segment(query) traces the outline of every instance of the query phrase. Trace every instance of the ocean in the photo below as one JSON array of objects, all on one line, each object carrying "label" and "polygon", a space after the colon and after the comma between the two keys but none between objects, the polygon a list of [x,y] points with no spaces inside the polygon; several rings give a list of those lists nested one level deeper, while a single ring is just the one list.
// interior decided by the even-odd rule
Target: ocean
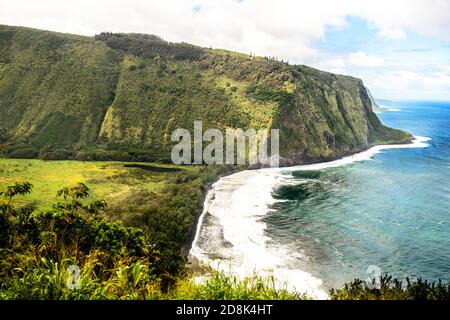
[{"label": "ocean", "polygon": [[190,255],[192,261],[241,276],[254,274],[272,275],[279,280],[279,285],[318,298],[326,298],[329,289],[339,287],[355,278],[367,279],[375,269],[403,280],[407,277],[450,281],[450,102],[410,101],[379,101],[380,105],[386,106],[389,110],[378,114],[384,124],[411,132],[417,137],[413,145],[376,147],[363,153],[332,162],[298,167],[240,172],[223,178],[216,183],[208,194]]}]

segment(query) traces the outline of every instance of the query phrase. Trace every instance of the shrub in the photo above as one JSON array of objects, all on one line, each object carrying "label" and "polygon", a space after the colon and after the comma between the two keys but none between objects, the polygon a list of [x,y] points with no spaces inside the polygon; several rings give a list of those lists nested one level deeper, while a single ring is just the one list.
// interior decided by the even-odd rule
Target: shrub
[{"label": "shrub", "polygon": [[[142,280],[153,281],[158,277],[156,265],[160,256],[154,245],[148,242],[142,230],[123,226],[122,223],[108,221],[101,217],[102,211],[107,204],[103,201],[93,201],[87,204],[85,200],[89,195],[90,191],[86,185],[82,184],[60,190],[57,195],[64,200],[55,204],[52,210],[44,212],[36,212],[31,209],[15,209],[11,203],[14,197],[30,193],[32,186],[28,183],[17,183],[0,193],[4,199],[0,204],[0,279],[2,298],[25,299],[106,298],[120,298],[128,294],[133,298],[144,298],[146,285]],[[67,289],[68,265],[76,265],[85,271],[85,285],[79,293]],[[124,282],[124,276],[131,281],[131,285]]]},{"label": "shrub", "polygon": [[197,283],[192,279],[188,279],[183,281],[179,281],[172,293],[172,298],[186,300],[289,300],[306,299],[306,297],[290,292],[285,289],[276,289],[275,280],[273,277],[260,277],[256,274],[241,280],[234,276],[219,272],[214,271],[209,275],[207,275],[204,281]]},{"label": "shrub", "polygon": [[423,281],[420,277],[417,281],[412,281],[407,277],[405,286],[402,281],[400,281],[391,277],[393,276],[385,275],[380,278],[380,285],[378,289],[374,286],[369,286],[367,282],[357,279],[352,282],[345,284],[342,289],[330,289],[330,298],[334,300],[450,300],[450,281],[446,286],[440,279],[437,283],[433,282]]}]

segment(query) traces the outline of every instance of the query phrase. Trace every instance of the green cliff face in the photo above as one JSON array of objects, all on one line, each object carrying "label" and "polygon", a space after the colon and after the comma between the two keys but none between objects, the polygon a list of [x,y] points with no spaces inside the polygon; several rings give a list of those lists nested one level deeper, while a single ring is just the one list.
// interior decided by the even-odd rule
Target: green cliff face
[{"label": "green cliff face", "polygon": [[11,157],[38,157],[51,159],[170,161],[170,136],[173,130],[180,127],[193,131],[193,120],[202,120],[204,128],[267,128],[280,128],[280,152],[285,165],[330,159],[365,149],[371,145],[383,143],[402,143],[411,139],[410,134],[383,126],[373,112],[368,92],[360,80],[319,71],[305,66],[290,65],[278,61],[220,50],[207,49],[185,44],[168,43],[155,36],[134,34],[102,34],[94,38],[62,34],[19,27],[0,26],[0,140],[3,155]]}]

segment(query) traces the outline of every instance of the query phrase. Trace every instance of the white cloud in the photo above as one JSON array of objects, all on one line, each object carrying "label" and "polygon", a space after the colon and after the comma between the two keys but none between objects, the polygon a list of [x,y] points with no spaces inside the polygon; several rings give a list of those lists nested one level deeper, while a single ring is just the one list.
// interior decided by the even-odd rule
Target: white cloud
[{"label": "white cloud", "polygon": [[350,53],[343,56],[324,56],[317,60],[317,62],[313,63],[317,68],[340,74],[350,74],[354,73],[359,70],[370,69],[374,69],[383,67],[385,62],[383,58],[373,55],[367,53],[362,51],[358,51],[356,52]]},{"label": "white cloud", "polygon": [[449,40],[450,36],[449,29],[450,31],[450,1],[444,0],[380,0],[376,1],[356,1],[355,5],[355,14],[365,19],[379,30],[379,34],[385,37],[397,39],[402,39],[406,37],[406,31],[410,30],[426,36],[430,36],[442,39]]},{"label": "white cloud", "polygon": [[[91,35],[104,31],[123,32],[136,32],[157,34],[170,41],[183,41],[209,47],[210,46],[266,56],[275,56],[293,63],[313,64],[329,71],[367,76],[363,69],[395,67],[389,64],[384,56],[374,55],[364,48],[352,53],[344,53],[338,56],[328,56],[316,48],[317,41],[323,41],[327,28],[345,28],[348,17],[358,17],[365,20],[371,28],[377,31],[379,36],[398,40],[405,39],[410,31],[445,41],[450,40],[450,1],[444,0],[283,0],[244,0],[240,2],[231,0],[88,0],[69,1],[51,0],[16,0],[0,2],[0,23],[5,24],[27,26],[57,31]],[[412,84],[405,75],[399,81]],[[440,83],[447,79],[438,77]]]},{"label": "white cloud", "polygon": [[382,97],[399,98],[403,98],[407,97],[436,100],[450,100],[450,66],[444,65],[437,70],[430,72],[420,72],[402,69],[398,70],[392,70],[376,74],[373,76],[367,78],[366,83],[372,88],[374,88],[375,95]]},{"label": "white cloud", "polygon": [[362,51],[359,51],[354,53],[350,53],[347,57],[348,65],[356,67],[360,67],[375,68],[384,66],[384,59],[381,58],[374,55],[371,55],[366,53]]},{"label": "white cloud", "polygon": [[268,49],[272,41],[280,45],[276,56],[295,57],[297,62],[310,53],[311,44],[315,41],[323,38],[328,26],[341,27],[345,26],[347,17],[352,16],[363,18],[383,36],[395,38],[404,38],[408,29],[419,33],[445,39],[450,39],[450,1],[442,0],[338,0],[317,0],[313,1],[301,0],[245,0],[241,2],[230,0],[99,0],[95,1],[85,0],[72,1],[48,0],[14,0],[0,3],[0,23],[16,25],[23,25],[60,31],[90,35],[107,30],[113,31],[155,33],[174,41],[188,41],[204,45],[218,46],[245,51],[251,49],[262,55],[271,53],[276,50]]}]

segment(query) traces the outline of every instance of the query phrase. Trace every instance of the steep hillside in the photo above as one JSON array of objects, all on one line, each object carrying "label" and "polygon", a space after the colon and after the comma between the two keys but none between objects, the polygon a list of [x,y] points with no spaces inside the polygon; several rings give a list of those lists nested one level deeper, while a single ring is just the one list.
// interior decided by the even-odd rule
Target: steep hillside
[{"label": "steep hillside", "polygon": [[326,73],[304,66],[292,65],[266,58],[181,44],[168,43],[155,36],[135,34],[102,34],[93,38],[62,34],[19,27],[0,26],[0,141],[3,155],[11,157],[39,157],[48,159],[121,160],[169,161],[171,148],[170,135],[173,130],[180,127],[193,130],[193,120],[202,120],[205,128],[281,128],[280,141],[283,164],[296,164],[334,158],[364,149],[374,144],[407,142],[411,138],[410,134],[383,126],[373,112],[369,95],[362,82],[358,79]]}]

